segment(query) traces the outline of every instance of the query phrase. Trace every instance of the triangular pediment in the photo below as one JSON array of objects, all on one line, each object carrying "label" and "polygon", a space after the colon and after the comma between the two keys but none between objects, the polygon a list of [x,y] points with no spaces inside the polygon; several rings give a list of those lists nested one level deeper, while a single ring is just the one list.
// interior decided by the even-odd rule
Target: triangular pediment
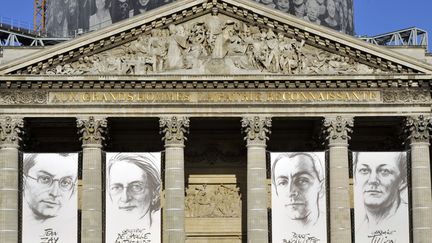
[{"label": "triangular pediment", "polygon": [[207,75],[211,74],[226,75],[258,75],[333,74],[432,73],[432,66],[384,48],[373,45],[324,27],[316,25],[247,0],[228,0],[198,1],[184,0],[167,5],[143,15],[117,23],[106,28],[57,45],[35,54],[0,67],[0,75],[12,74],[31,75],[152,75]]}]

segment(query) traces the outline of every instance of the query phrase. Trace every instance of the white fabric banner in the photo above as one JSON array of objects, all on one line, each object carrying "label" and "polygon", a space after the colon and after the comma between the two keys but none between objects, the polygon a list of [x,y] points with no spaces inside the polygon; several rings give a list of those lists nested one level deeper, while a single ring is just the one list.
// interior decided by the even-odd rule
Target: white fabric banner
[{"label": "white fabric banner", "polygon": [[106,243],[121,243],[125,242],[144,243],[161,243],[161,222],[160,195],[162,183],[161,178],[161,153],[106,153]]},{"label": "white fabric banner", "polygon": [[355,241],[363,243],[387,242],[398,243],[404,243],[409,242],[409,214],[407,182],[407,152],[353,152],[354,201],[355,225]]},{"label": "white fabric banner", "polygon": [[277,243],[298,242],[323,243],[327,242],[326,211],[326,195],[325,152],[288,152],[286,153],[271,153],[272,193],[272,242]]},{"label": "white fabric banner", "polygon": [[78,153],[61,153],[57,154],[51,153],[29,153],[24,155],[22,180],[23,182],[22,213],[22,239],[23,243],[78,243],[77,220],[77,209],[78,205],[77,198]]}]

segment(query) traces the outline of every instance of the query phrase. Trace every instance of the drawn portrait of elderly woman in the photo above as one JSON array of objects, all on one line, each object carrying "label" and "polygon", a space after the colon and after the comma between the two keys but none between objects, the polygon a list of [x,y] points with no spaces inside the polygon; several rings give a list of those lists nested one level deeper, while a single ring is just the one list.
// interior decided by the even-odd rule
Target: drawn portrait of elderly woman
[{"label": "drawn portrait of elderly woman", "polygon": [[160,192],[161,188],[160,167],[160,153],[109,153],[107,156],[107,174],[106,191],[107,215],[106,219],[107,231],[107,242],[116,242],[117,238],[121,235],[121,239],[127,239],[128,235],[139,234],[143,237],[147,237],[152,242],[159,242],[160,234]]}]

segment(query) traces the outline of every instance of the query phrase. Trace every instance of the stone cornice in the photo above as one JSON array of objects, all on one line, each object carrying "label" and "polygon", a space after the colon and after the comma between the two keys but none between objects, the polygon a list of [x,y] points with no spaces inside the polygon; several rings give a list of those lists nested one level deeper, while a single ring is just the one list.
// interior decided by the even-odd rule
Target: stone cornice
[{"label": "stone cornice", "polygon": [[159,89],[210,89],[215,88],[219,89],[234,88],[341,88],[391,88],[428,87],[432,82],[432,75],[408,75],[400,74],[398,75],[358,75],[354,76],[344,75],[256,75],[252,76],[248,75],[192,75],[186,76],[173,75],[157,76],[153,75],[113,76],[100,75],[84,76],[57,76],[13,75],[0,77],[0,89],[112,89]]},{"label": "stone cornice", "polygon": [[185,0],[169,4],[139,17],[118,23],[104,29],[58,45],[26,58],[11,62],[0,67],[0,75],[9,74],[39,74],[40,70],[75,61],[82,57],[89,56],[134,40],[142,33],[149,33],[153,29],[166,27],[170,24],[181,23],[208,13],[220,13],[251,23],[285,33],[290,37],[300,40],[304,40],[308,44],[351,59],[375,68],[394,73],[432,73],[432,66],[384,48],[372,45],[352,37],[287,15],[247,0]]}]

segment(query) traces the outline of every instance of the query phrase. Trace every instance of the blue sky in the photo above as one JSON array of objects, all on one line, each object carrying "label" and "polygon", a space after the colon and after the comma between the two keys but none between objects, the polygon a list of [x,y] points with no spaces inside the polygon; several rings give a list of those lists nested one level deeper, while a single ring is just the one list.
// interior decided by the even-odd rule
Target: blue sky
[{"label": "blue sky", "polygon": [[[358,35],[368,35],[370,36],[394,31],[414,26],[429,32],[429,49],[432,53],[432,0],[413,0],[409,1],[405,0],[354,0],[355,30]],[[20,20],[29,24],[32,26],[33,20],[33,6],[34,0],[0,0],[0,16]]]}]

